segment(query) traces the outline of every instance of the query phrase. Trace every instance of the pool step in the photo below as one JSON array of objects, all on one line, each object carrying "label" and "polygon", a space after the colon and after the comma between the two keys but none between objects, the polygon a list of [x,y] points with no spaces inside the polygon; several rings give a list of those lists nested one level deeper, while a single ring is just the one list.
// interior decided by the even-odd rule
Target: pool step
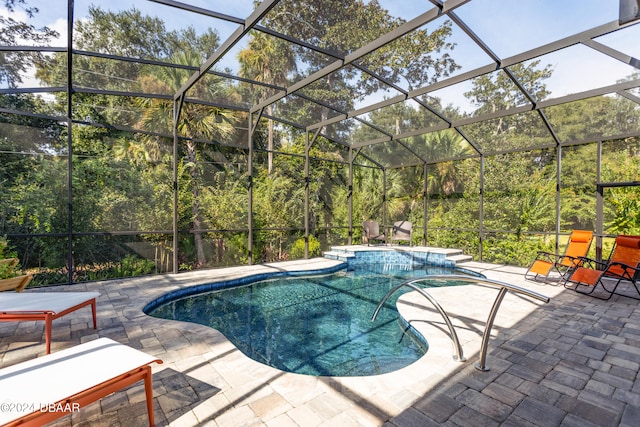
[{"label": "pool step", "polygon": [[453,255],[448,255],[446,259],[454,261],[457,264],[468,262],[473,260],[473,256],[467,255],[460,253],[461,254]]},{"label": "pool step", "polygon": [[430,247],[422,247],[418,246],[408,247],[409,246],[396,247],[381,245],[368,246],[360,245],[351,245],[349,246],[339,246],[331,247],[331,250],[324,252],[324,258],[341,261],[348,263],[358,257],[357,252],[368,252],[368,253],[380,251],[397,252],[413,252],[417,254],[422,254],[422,258],[435,260],[440,259],[435,263],[440,265],[442,263],[450,265],[457,265],[465,262],[472,261],[472,257],[464,254],[461,249],[450,249]]},{"label": "pool step", "polygon": [[344,251],[338,250],[333,250],[333,247],[331,251],[324,252],[324,257],[330,259],[347,262],[348,258],[354,258],[355,254]]}]

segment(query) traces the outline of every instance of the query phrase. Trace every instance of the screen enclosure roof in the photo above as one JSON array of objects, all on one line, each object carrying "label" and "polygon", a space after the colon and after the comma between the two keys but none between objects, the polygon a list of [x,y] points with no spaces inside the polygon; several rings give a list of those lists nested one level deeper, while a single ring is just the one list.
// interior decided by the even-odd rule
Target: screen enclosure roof
[{"label": "screen enclosure roof", "polygon": [[[213,30],[219,37],[217,48],[198,64],[184,64],[174,59],[132,48],[130,52],[111,52],[109,47],[69,37],[69,5],[65,0],[29,1],[39,9],[37,24],[57,29],[59,38],[26,46],[19,40],[2,47],[3,51],[38,52],[45,55],[72,53],[72,92],[176,100],[239,112],[260,120],[271,119],[280,136],[293,132],[309,132],[311,138],[323,137],[341,150],[349,148],[381,167],[394,168],[517,151],[531,151],[604,139],[637,136],[640,129],[640,22],[633,18],[620,20],[621,0],[381,0],[325,1],[267,0],[257,3],[250,0],[227,2],[152,0],[96,2],[81,0],[73,1],[74,34],[95,6],[115,14],[133,9],[160,20],[167,30],[183,31],[190,28],[199,35]],[[151,89],[128,77],[136,67],[179,71],[179,81],[172,86]],[[68,90],[67,81],[45,87],[25,70],[19,86],[0,88],[1,93],[31,92],[52,93]],[[590,111],[586,105],[606,106],[612,100],[627,107],[628,117],[609,117],[599,120],[581,114],[569,119],[566,111]],[[92,57],[111,62],[110,72],[91,81],[91,72],[82,65]],[[230,146],[248,147],[247,131],[235,133],[235,140],[219,141]],[[593,121],[593,126],[576,133],[571,121]]]}]

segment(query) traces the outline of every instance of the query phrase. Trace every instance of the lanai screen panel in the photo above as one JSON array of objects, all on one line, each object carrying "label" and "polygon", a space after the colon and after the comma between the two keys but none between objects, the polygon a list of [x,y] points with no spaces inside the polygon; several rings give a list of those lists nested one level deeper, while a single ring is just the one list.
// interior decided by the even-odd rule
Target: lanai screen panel
[{"label": "lanai screen panel", "polygon": [[[34,117],[1,112],[0,117],[0,173],[3,196],[0,200],[0,209],[3,215],[0,231],[0,235],[23,234],[25,229],[35,236],[11,239],[10,244],[16,251],[22,266],[36,265],[52,268],[47,283],[61,283],[67,279],[63,276],[56,276],[54,271],[64,266],[68,247],[68,239],[53,236],[56,234],[66,236],[68,225],[69,164],[66,126],[61,121],[54,118]],[[34,108],[22,104],[26,101],[12,96],[2,96],[4,107],[10,101],[24,111]],[[49,248],[47,252],[39,248]]]},{"label": "lanai screen panel", "polygon": [[[180,148],[181,153],[184,157],[184,164],[179,169],[184,175],[180,177],[182,201],[180,202],[184,205],[182,221],[188,224],[190,216],[195,214],[192,198],[197,190],[199,204],[197,213],[200,218],[201,228],[207,230],[225,230],[246,228],[248,217],[246,210],[247,200],[247,189],[243,186],[237,186],[238,182],[246,181],[246,155],[243,150],[207,142],[181,141]],[[193,164],[187,163],[189,159],[193,160],[192,155],[196,155],[197,163]]]},{"label": "lanai screen panel", "polygon": [[[186,68],[146,64],[122,60],[111,59],[75,54],[73,58],[72,71],[72,83],[77,90],[90,90],[117,91],[127,94],[143,93],[151,96],[156,95],[172,96],[178,88],[180,83],[186,81],[193,72],[194,68],[188,69]],[[55,67],[49,71],[53,77],[61,80],[66,73],[66,55],[61,55],[56,62]]]},{"label": "lanai screen panel", "polygon": [[562,166],[560,178],[560,203],[561,207],[560,218],[561,232],[569,232],[573,229],[595,230],[596,208],[595,187],[594,183],[598,182],[597,163],[598,147],[596,143],[562,147]]},{"label": "lanai screen panel", "polygon": [[388,142],[375,144],[363,147],[362,148],[361,153],[378,163],[390,168],[416,165],[422,163],[418,157],[407,149],[401,141],[392,140]]},{"label": "lanai screen panel", "polygon": [[[602,155],[601,182],[609,183],[616,182],[635,182],[640,181],[640,138],[636,137],[605,141],[602,144]],[[627,215],[633,215],[636,210],[630,208]]]},{"label": "lanai screen panel", "polygon": [[[322,135],[329,139],[340,142],[346,145],[359,149],[368,146],[373,141],[390,140],[390,135],[382,130],[377,128],[370,123],[351,118],[332,123],[322,127]],[[366,143],[359,143],[365,139]]]},{"label": "lanai screen panel", "polygon": [[20,233],[25,229],[31,230],[35,234],[64,233],[67,229],[68,183],[68,172],[67,145],[64,135],[67,129],[54,119],[34,118],[2,113],[0,117],[0,164],[2,164],[2,181],[1,185],[3,196],[0,200],[0,208],[3,214],[3,220],[0,235]]},{"label": "lanai screen panel", "polygon": [[251,105],[257,102],[262,98],[270,96],[276,93],[277,89],[232,78],[227,75],[213,71],[210,71],[196,82],[186,91],[186,96],[190,101],[207,103],[213,107],[244,111],[248,111]]},{"label": "lanai screen panel", "polygon": [[67,56],[64,52],[53,53],[41,52],[17,51],[2,52],[2,60],[3,64],[0,68],[0,90],[12,87],[32,88],[38,91],[45,90],[42,88],[50,88],[53,90],[62,90],[66,88],[66,74],[61,75],[50,75],[46,81],[36,78],[34,74],[34,67],[53,68],[59,57],[65,64]]},{"label": "lanai screen panel", "polygon": [[419,102],[413,99],[409,99],[371,111],[358,117],[373,124],[391,135],[395,135],[427,128],[435,126],[445,126],[446,122]]},{"label": "lanai screen panel", "polygon": [[286,259],[290,253],[295,241],[304,235],[304,216],[305,182],[301,173],[304,169],[304,156],[277,153],[273,156],[274,170],[270,173],[262,155],[259,159],[264,160],[254,166],[253,192],[254,220],[256,239],[254,243],[254,250],[259,262],[268,262]]},{"label": "lanai screen panel", "polygon": [[480,162],[478,158],[456,161],[442,162],[428,165],[427,192],[427,237],[429,244],[441,247],[453,247],[462,249],[465,254],[477,256],[479,240],[477,233],[471,230],[461,230],[457,228],[459,224],[469,224],[473,227],[478,227],[480,222],[479,214],[480,208]]},{"label": "lanai screen panel", "polygon": [[546,77],[538,80],[537,85],[543,85],[547,92],[546,96],[540,100],[547,99],[547,100],[560,98],[564,96],[586,92],[597,88],[614,85],[623,80],[631,79],[637,73],[638,69],[584,45],[579,44],[524,62],[524,66],[540,69],[544,67],[549,70]]},{"label": "lanai screen panel", "polygon": [[232,68],[232,72],[241,77],[251,79],[261,83],[277,87],[284,88],[295,83],[316,71],[334,62],[336,58],[332,56],[327,52],[316,50],[287,39],[280,33],[272,34],[265,31],[253,30],[239,41],[239,52],[225,55],[226,60],[236,60],[237,64]]},{"label": "lanai screen panel", "polygon": [[609,22],[618,20],[618,0],[565,0],[561,2],[532,0],[520,0],[517,9],[511,0],[473,0],[455,10],[456,14],[484,41],[499,58],[504,59]]},{"label": "lanai screen panel", "polygon": [[352,8],[359,5],[343,2],[327,2],[288,0],[281,0],[259,24],[319,48],[334,52],[339,55],[350,53],[372,41],[381,35],[398,26],[401,22],[397,20],[384,23],[380,20],[380,15],[375,3],[364,4],[364,13],[358,13]]},{"label": "lanai screen panel", "polygon": [[318,104],[308,99],[298,96],[294,93],[279,100],[275,103],[271,104],[274,108],[272,113],[285,122],[296,124],[303,128],[310,126],[320,121],[333,118],[342,115],[342,113],[332,108]]},{"label": "lanai screen panel", "polygon": [[333,135],[337,136],[338,129],[346,128],[352,130],[343,136],[348,144],[356,144],[357,147],[365,146],[377,142],[390,140],[393,134],[385,128],[378,126],[379,120],[370,120],[369,116],[364,115],[354,119],[349,119],[327,126],[325,131],[327,135]]},{"label": "lanai screen panel", "polygon": [[73,213],[74,231],[85,232],[115,232],[171,230],[171,212],[163,207],[170,206],[172,199],[172,171],[170,155],[171,146],[141,134],[130,132],[113,132],[107,129],[77,124],[78,133],[85,134],[83,144],[76,144],[73,156],[73,169],[72,176],[75,196]]},{"label": "lanai screen panel", "polygon": [[460,130],[474,143],[478,145],[484,153],[495,153],[514,150],[521,150],[526,148],[547,147],[555,147],[555,142],[537,111],[531,111],[523,113],[490,119],[466,125],[460,126]]},{"label": "lanai screen panel", "polygon": [[[640,127],[640,105],[622,96],[614,94],[610,94],[602,96],[595,97],[554,106],[543,109],[559,138],[561,142],[580,141],[590,140],[616,136],[636,132]],[[576,115],[575,111],[583,111],[589,114]]]},{"label": "lanai screen panel", "polygon": [[603,232],[614,236],[618,234],[629,234],[636,235],[640,233],[640,228],[636,220],[640,211],[640,137],[627,138],[602,142],[602,154],[601,183],[628,183],[629,185],[614,187],[604,187],[603,192]]},{"label": "lanai screen panel", "polygon": [[[359,242],[362,235],[362,222],[371,219],[378,221],[381,225],[383,223],[384,187],[384,174],[380,168],[361,165],[354,165],[353,172],[354,172],[353,193],[353,213],[354,235],[355,242]],[[363,163],[359,156],[358,161]]]},{"label": "lanai screen panel", "polygon": [[595,38],[594,41],[621,52],[634,58],[640,58],[640,43],[634,42],[635,41],[640,40],[640,23],[637,23],[630,26],[623,28],[611,33]]},{"label": "lanai screen panel", "polygon": [[[93,0],[74,0],[74,19],[76,23],[73,45],[74,49],[111,54],[146,60],[155,60],[186,65],[199,65],[200,63],[188,64],[193,54],[199,55],[202,62],[215,51],[216,46],[229,37],[237,27],[236,23],[199,13],[146,0],[136,0],[132,2],[97,2]],[[104,38],[96,37],[101,31],[111,30],[112,36],[110,42],[105,42]],[[179,40],[189,40],[188,44]],[[202,4],[205,8],[210,5]],[[66,10],[66,3],[62,10]]]},{"label": "lanai screen panel", "polygon": [[345,113],[353,110],[360,105],[368,105],[379,101],[385,98],[391,98],[400,94],[399,91],[375,78],[369,74],[351,65],[347,65],[339,70],[311,84],[298,92],[313,99],[316,99],[324,103],[337,110]]},{"label": "lanai screen panel", "polygon": [[[490,251],[485,255],[494,262],[506,262],[525,265],[531,260],[531,251],[538,245],[531,238],[530,232],[552,231],[555,223],[556,171],[553,150],[541,150],[488,156],[485,161],[483,203],[484,227],[487,237],[485,249]],[[504,245],[509,241],[512,245]]]},{"label": "lanai screen panel", "polygon": [[[72,119],[85,124],[92,124],[102,127],[112,127],[127,130],[140,130],[170,137],[172,133],[172,102],[165,98],[150,98],[103,94],[97,93],[78,92],[73,94]],[[62,101],[66,98],[66,94],[62,93],[58,95]]]},{"label": "lanai screen panel", "polygon": [[67,0],[30,0],[24,5],[18,4],[14,5],[13,10],[8,10],[5,6],[5,1],[0,7],[0,14],[11,22],[18,25],[23,24],[27,27],[33,30],[37,37],[24,37],[25,32],[21,32],[14,37],[10,37],[7,33],[3,33],[1,40],[1,45],[14,46],[27,46],[50,47],[66,48],[67,44]]},{"label": "lanai screen panel", "polygon": [[[532,104],[512,79],[504,70],[498,70],[491,73],[486,73],[475,78],[438,89],[418,98],[424,102],[436,111],[452,120],[462,117],[470,117],[507,110]],[[515,72],[516,76],[520,73]]]},{"label": "lanai screen panel", "polygon": [[348,227],[348,166],[344,164],[324,160],[310,159],[310,166],[311,171],[310,178],[310,209],[312,213],[310,226],[314,229],[319,228],[344,227]]},{"label": "lanai screen panel", "polygon": [[493,62],[481,49],[449,16],[442,16],[403,36],[391,42],[382,48],[363,57],[356,62],[396,85],[404,91],[409,91],[427,87],[438,82],[445,82],[450,78]]},{"label": "lanai screen panel", "polygon": [[[349,150],[347,145],[335,142],[334,140],[330,140],[324,137],[318,137],[310,148],[310,156],[314,158],[347,163],[349,162]],[[310,133],[309,135],[310,141],[313,134]]]},{"label": "lanai screen panel", "polygon": [[448,159],[458,159],[473,156],[478,156],[478,152],[471,145],[459,132],[453,129],[447,129],[406,138],[402,140],[407,146],[410,149],[429,164],[439,162]]}]

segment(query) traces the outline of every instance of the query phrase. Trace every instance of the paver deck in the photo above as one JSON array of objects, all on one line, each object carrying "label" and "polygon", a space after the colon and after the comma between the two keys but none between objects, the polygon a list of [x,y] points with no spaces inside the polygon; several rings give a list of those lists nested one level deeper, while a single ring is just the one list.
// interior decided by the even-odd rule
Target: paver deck
[{"label": "paver deck", "polygon": [[[168,291],[188,286],[263,272],[330,266],[337,261],[317,259],[248,267],[238,267],[46,288],[51,291],[95,291],[101,294],[98,300],[98,329],[93,331],[90,315],[75,312],[55,321],[52,352],[100,337],[108,337],[161,358],[165,363],[154,368],[154,400],[157,426],[267,426],[272,427],[357,426],[411,427],[416,426],[640,426],[640,312],[637,301],[615,295],[610,301],[602,301],[555,286],[526,282],[521,268],[469,262],[463,266],[493,279],[528,288],[552,298],[548,304],[508,293],[495,320],[486,363],[490,370],[484,373],[475,369],[485,322],[497,290],[473,285],[428,290],[449,314],[457,330],[467,362],[453,361],[453,347],[443,320],[425,300],[410,294],[399,301],[400,312],[429,339],[429,351],[417,362],[401,370],[378,376],[348,378],[314,377],[283,372],[248,359],[219,332],[203,326],[148,317],[141,310],[147,303]],[[55,426],[143,426],[147,421],[143,386],[137,385],[105,398],[51,424]],[[45,354],[43,322],[0,323],[0,368]]]}]

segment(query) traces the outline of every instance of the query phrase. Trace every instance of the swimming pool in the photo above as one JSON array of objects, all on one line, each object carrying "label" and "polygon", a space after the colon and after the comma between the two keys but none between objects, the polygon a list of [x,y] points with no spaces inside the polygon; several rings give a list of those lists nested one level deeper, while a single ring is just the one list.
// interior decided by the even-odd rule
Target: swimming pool
[{"label": "swimming pool", "polygon": [[[402,292],[398,292],[384,305],[375,322],[370,319],[378,303],[391,288],[407,279],[432,274],[461,274],[459,270],[422,266],[412,268],[380,265],[365,265],[348,271],[343,270],[330,274],[299,277],[283,277],[225,289],[197,294],[167,301],[145,311],[150,315],[161,318],[191,322],[210,326],[222,332],[240,351],[257,361],[285,371],[318,376],[357,376],[381,374],[402,368],[418,360],[427,350],[427,343],[420,337],[406,333],[406,327],[400,323],[395,304]],[[450,286],[459,284],[455,282],[435,282],[430,286]]]}]

